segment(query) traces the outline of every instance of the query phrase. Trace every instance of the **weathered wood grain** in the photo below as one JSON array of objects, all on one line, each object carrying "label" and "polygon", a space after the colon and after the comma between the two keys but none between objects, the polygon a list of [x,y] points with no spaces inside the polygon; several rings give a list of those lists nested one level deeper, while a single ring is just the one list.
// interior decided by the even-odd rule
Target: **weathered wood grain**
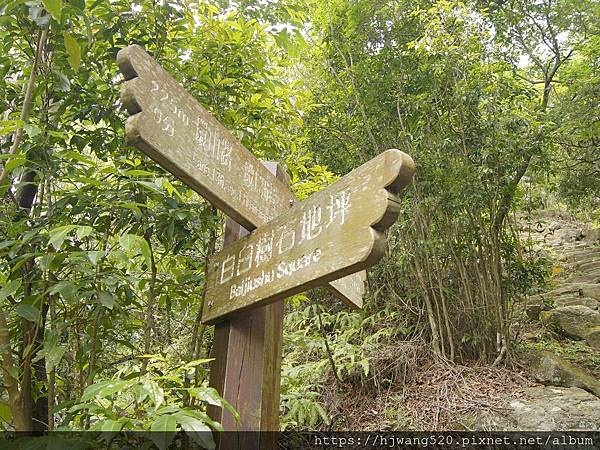
[{"label": "weathered wood grain", "polygon": [[365,291],[365,283],[367,278],[367,274],[365,270],[360,271],[346,276],[330,282],[328,284],[329,291],[337,298],[352,308],[362,309],[363,305],[363,299]]},{"label": "weathered wood grain", "polygon": [[[210,386],[214,387],[236,410],[240,415],[239,423],[227,410],[211,405],[208,409],[208,413],[212,419],[220,422],[226,431],[279,431],[279,389],[280,385],[283,318],[284,306],[282,300],[265,306],[252,309],[246,313],[216,324],[211,355]],[[276,450],[275,433],[217,433],[215,439],[219,450],[254,449]],[[228,218],[225,226],[224,247],[247,234],[247,230]],[[285,183],[288,175],[277,164],[264,163],[275,174]]]},{"label": "weathered wood grain", "polygon": [[331,185],[288,210],[212,257],[208,266],[206,300],[202,322],[210,323],[236,312],[268,303],[304,291],[340,277],[372,266],[384,255],[386,242],[383,232],[396,220],[399,210],[397,193],[410,182],[415,165],[409,156],[393,148],[374,158]]},{"label": "weathered wood grain", "polygon": [[224,127],[207,111],[149,55],[140,46],[131,46],[119,52],[117,62],[126,79],[122,91],[121,100],[132,116],[126,121],[126,133],[128,140],[207,199],[242,226],[251,229],[276,217],[295,200],[290,190],[278,180]]},{"label": "weathered wood grain", "polygon": [[[122,102],[131,114],[126,123],[126,133],[129,142],[134,145],[229,216],[249,230],[266,223],[290,207],[295,199],[289,188],[264,168],[262,164],[147,53],[140,46],[134,45],[119,51],[117,58],[117,63],[126,80],[121,91]],[[333,283],[328,287],[349,306],[361,308],[364,289],[362,281],[367,276],[363,273],[350,275]]]}]

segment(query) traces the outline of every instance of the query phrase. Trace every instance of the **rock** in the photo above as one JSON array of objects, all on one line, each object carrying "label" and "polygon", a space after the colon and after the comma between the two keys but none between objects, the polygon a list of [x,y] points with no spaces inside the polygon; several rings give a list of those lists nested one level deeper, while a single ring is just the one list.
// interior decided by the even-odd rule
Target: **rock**
[{"label": "rock", "polygon": [[547,311],[551,310],[551,307],[541,302],[537,302],[535,303],[528,303],[525,307],[525,311],[527,315],[530,319],[535,321],[539,320],[540,312]]},{"label": "rock", "polygon": [[528,317],[532,320],[539,320],[539,316],[542,311],[548,311],[552,309],[554,305],[553,302],[547,299],[545,294],[531,296],[527,299],[527,303],[525,305],[525,311]]},{"label": "rock", "polygon": [[593,310],[597,310],[600,309],[600,302],[592,298],[575,296],[562,296],[554,299],[554,304],[557,306],[565,306],[580,305],[585,306]]},{"label": "rock", "polygon": [[583,271],[592,271],[596,269],[600,269],[600,259],[594,259],[579,265],[578,270]]},{"label": "rock", "polygon": [[548,230],[553,232],[562,228],[562,224],[556,221],[552,221],[548,226]]},{"label": "rock", "polygon": [[585,236],[585,230],[582,228],[580,228],[572,235],[575,241],[581,241]]},{"label": "rock", "polygon": [[577,283],[596,284],[600,283],[600,276],[592,274],[587,274],[583,275],[575,276],[569,279],[569,282],[573,283]]},{"label": "rock", "polygon": [[600,228],[594,228],[596,229],[591,229],[587,232],[585,240],[590,243],[595,243],[600,242]]},{"label": "rock", "polygon": [[600,381],[582,369],[575,366],[564,359],[548,351],[542,351],[544,352],[534,353],[530,362],[530,367],[535,378],[540,382],[546,385],[565,387],[578,387],[600,397]]},{"label": "rock", "polygon": [[540,313],[540,319],[545,326],[552,328],[564,335],[573,339],[580,340],[584,339],[592,327],[600,325],[600,313],[583,305],[575,305],[571,306],[562,306],[549,311],[544,311]]},{"label": "rock", "polygon": [[600,252],[599,249],[591,248],[584,249],[575,249],[564,252],[568,259],[572,261],[576,261],[589,258],[596,257],[600,256]]},{"label": "rock", "polygon": [[582,389],[573,387],[571,388],[539,386],[525,389],[523,393],[523,398],[506,400],[507,405],[501,412],[495,411],[489,411],[482,414],[474,420],[473,425],[474,430],[524,431],[589,430],[596,431],[600,430],[600,399]]},{"label": "rock", "polygon": [[587,344],[591,347],[600,350],[600,326],[595,326],[590,329],[585,337]]},{"label": "rock", "polygon": [[544,298],[552,298],[566,295],[592,298],[600,301],[600,284],[586,283],[567,283],[556,289],[549,291],[542,295]]},{"label": "rock", "polygon": [[600,284],[584,284],[580,285],[581,295],[582,296],[589,297],[594,299],[598,301],[600,301]]}]

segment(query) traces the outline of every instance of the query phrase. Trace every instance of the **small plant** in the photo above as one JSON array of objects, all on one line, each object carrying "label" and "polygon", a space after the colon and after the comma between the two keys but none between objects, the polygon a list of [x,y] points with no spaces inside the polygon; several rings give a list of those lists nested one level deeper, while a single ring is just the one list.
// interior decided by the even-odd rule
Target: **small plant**
[{"label": "small plant", "polygon": [[[211,360],[199,359],[177,367],[169,367],[166,360],[158,355],[144,355],[149,361],[144,374],[136,367],[131,367],[120,370],[113,378],[92,384],[86,388],[79,402],[57,405],[56,412],[64,415],[63,423],[57,430],[75,430],[86,428],[90,431],[115,432],[128,431],[146,431],[159,432],[148,435],[159,449],[166,449],[175,436],[176,431],[189,432],[192,439],[203,448],[211,449],[215,447],[211,430],[222,430],[221,425],[209,418],[205,411],[205,405],[213,405],[226,408],[238,419],[238,415],[231,405],[221,398],[217,391],[204,383],[199,386],[189,387],[185,381],[192,379],[192,371]],[[189,407],[192,399],[197,402],[196,408]]]}]

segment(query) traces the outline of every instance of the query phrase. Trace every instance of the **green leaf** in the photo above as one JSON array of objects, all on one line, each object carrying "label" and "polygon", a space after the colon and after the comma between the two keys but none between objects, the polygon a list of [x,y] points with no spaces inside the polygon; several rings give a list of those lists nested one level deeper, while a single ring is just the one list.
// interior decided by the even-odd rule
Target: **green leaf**
[{"label": "green leaf", "polygon": [[194,417],[189,416],[182,412],[175,415],[178,423],[179,423],[184,431],[191,433],[190,436],[193,440],[203,448],[210,450],[215,449],[215,443],[213,439],[211,429],[202,421]]},{"label": "green leaf", "polygon": [[[24,122],[20,120],[0,120],[0,136],[2,136],[13,133],[19,128],[24,126]],[[6,154],[0,154],[0,159],[9,159],[14,155]]]},{"label": "green leaf", "polygon": [[44,347],[38,352],[36,357],[32,361],[36,362],[45,357],[46,368],[47,372],[51,370],[59,364],[63,357],[67,349],[66,346],[58,346],[55,339],[51,339],[44,343]]},{"label": "green leaf", "polygon": [[107,308],[111,310],[113,309],[115,303],[114,300],[112,293],[105,291],[103,291],[99,293],[98,297],[101,304]]},{"label": "green leaf", "polygon": [[12,413],[10,408],[8,404],[6,403],[0,402],[0,420],[1,420],[7,423],[11,423],[12,419]]},{"label": "green leaf", "polygon": [[64,43],[68,56],[68,61],[70,65],[74,70],[78,69],[81,63],[81,50],[79,44],[76,39],[66,32],[63,32]]},{"label": "green leaf", "polygon": [[102,251],[87,251],[86,254],[88,259],[91,263],[93,266],[97,266],[99,260],[104,256],[104,252]]},{"label": "green leaf", "polygon": [[220,423],[213,420],[205,413],[197,410],[194,410],[187,408],[177,410],[178,413],[182,413],[188,416],[193,417],[199,420],[204,423],[209,425],[215,430],[220,431],[224,431],[222,426]]},{"label": "green leaf", "polygon": [[161,416],[152,423],[151,427],[151,431],[156,432],[154,431],[161,432],[173,432],[177,431],[177,419],[172,415],[168,414]]},{"label": "green leaf", "polygon": [[151,251],[149,245],[143,237],[131,234],[126,234],[119,237],[119,242],[122,248],[126,251],[135,253],[143,255],[148,265],[150,264],[151,255]]},{"label": "green leaf", "polygon": [[130,234],[126,234],[119,237],[119,242],[122,248],[126,251],[131,252],[136,250],[136,246],[140,238],[141,237],[136,235]]},{"label": "green leaf", "polygon": [[45,360],[48,372],[51,370],[59,364],[63,357],[66,352],[67,348],[66,346],[57,346],[52,348],[46,352],[46,358]]},{"label": "green leaf", "polygon": [[53,260],[56,255],[55,253],[48,253],[40,258],[39,262],[39,266],[42,271],[48,271]]},{"label": "green leaf", "polygon": [[21,155],[17,155],[8,161],[5,166],[5,172],[9,172],[20,166],[24,165],[26,161],[25,157]]},{"label": "green leaf", "polygon": [[104,420],[100,428],[100,431],[105,432],[120,432],[124,425],[124,422],[121,422],[109,419]]},{"label": "green leaf", "polygon": [[99,382],[89,386],[85,389],[84,393],[81,399],[83,401],[87,401],[96,397],[103,398],[107,397],[123,390],[129,387],[135,383],[135,381],[129,380],[108,380]]},{"label": "green leaf", "polygon": [[141,384],[137,384],[132,387],[135,394],[135,397],[136,403],[142,403],[150,394],[149,390],[143,385]]},{"label": "green leaf", "polygon": [[149,395],[153,402],[155,406],[154,407],[155,411],[161,406],[164,400],[164,391],[154,380],[150,380],[143,383],[144,388],[148,391]]},{"label": "green leaf", "polygon": [[93,229],[91,226],[78,226],[76,231],[77,237],[81,240],[88,236],[92,233]]},{"label": "green leaf", "polygon": [[29,137],[34,137],[40,134],[41,132],[40,128],[32,124],[25,124],[23,128],[26,133],[27,133]]},{"label": "green leaf", "polygon": [[140,180],[134,182],[144,187],[152,192],[157,193],[162,195],[163,193],[160,188],[156,183],[152,182],[144,181],[138,181]]},{"label": "green leaf", "polygon": [[61,294],[64,299],[73,299],[77,292],[77,287],[74,282],[68,281],[63,280],[58,283],[50,288],[49,293],[50,295],[54,295],[58,293]]},{"label": "green leaf", "polygon": [[95,404],[89,403],[80,403],[82,404],[77,404],[68,409],[67,413],[73,413],[81,410],[88,409],[90,413],[91,412],[103,409],[101,407]]},{"label": "green leaf", "polygon": [[185,371],[191,369],[200,365],[208,363],[214,360],[214,358],[201,358],[203,359],[199,359],[191,361],[183,366],[181,366],[176,370],[179,371]]},{"label": "green leaf", "polygon": [[54,246],[55,250],[60,250],[61,247],[66,237],[73,229],[78,227],[75,225],[66,225],[55,228],[49,232],[50,238],[48,244]]},{"label": "green leaf", "polygon": [[0,290],[0,304],[8,297],[14,295],[17,291],[21,285],[21,279],[16,279],[18,280],[13,280],[9,282],[1,289]]},{"label": "green leaf", "polygon": [[74,6],[78,9],[83,12],[85,9],[85,0],[72,0],[71,3]]},{"label": "green leaf", "polygon": [[43,0],[43,3],[46,10],[52,15],[55,20],[60,21],[60,19],[62,8],[62,0]]},{"label": "green leaf", "polygon": [[208,387],[197,387],[195,388],[190,388],[189,391],[190,395],[202,401],[206,402],[211,405],[218,406],[222,406],[222,399],[216,390],[216,389]]},{"label": "green leaf", "polygon": [[166,449],[172,440],[177,429],[177,419],[172,415],[162,415],[151,424],[151,432],[150,437],[158,448],[162,450]]},{"label": "green leaf", "polygon": [[27,304],[20,304],[15,307],[15,312],[20,316],[31,322],[36,322],[40,314],[39,309],[31,305]]},{"label": "green leaf", "polygon": [[132,169],[123,172],[123,175],[130,177],[134,177],[143,176],[151,177],[155,176],[155,174],[151,172],[143,170],[136,169]]}]

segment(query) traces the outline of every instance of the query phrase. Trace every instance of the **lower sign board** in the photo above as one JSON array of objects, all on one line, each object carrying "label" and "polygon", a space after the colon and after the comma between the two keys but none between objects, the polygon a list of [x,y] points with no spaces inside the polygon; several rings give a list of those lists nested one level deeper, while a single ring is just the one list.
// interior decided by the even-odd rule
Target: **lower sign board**
[{"label": "lower sign board", "polygon": [[386,247],[386,239],[383,232],[396,221],[400,207],[396,194],[410,182],[415,167],[411,158],[401,151],[393,149],[383,153],[364,164],[328,187],[295,205],[267,224],[258,228],[246,237],[231,244],[211,258],[208,265],[206,298],[207,302],[202,319],[203,323],[212,323],[248,308],[264,305],[372,266],[384,255]]}]

